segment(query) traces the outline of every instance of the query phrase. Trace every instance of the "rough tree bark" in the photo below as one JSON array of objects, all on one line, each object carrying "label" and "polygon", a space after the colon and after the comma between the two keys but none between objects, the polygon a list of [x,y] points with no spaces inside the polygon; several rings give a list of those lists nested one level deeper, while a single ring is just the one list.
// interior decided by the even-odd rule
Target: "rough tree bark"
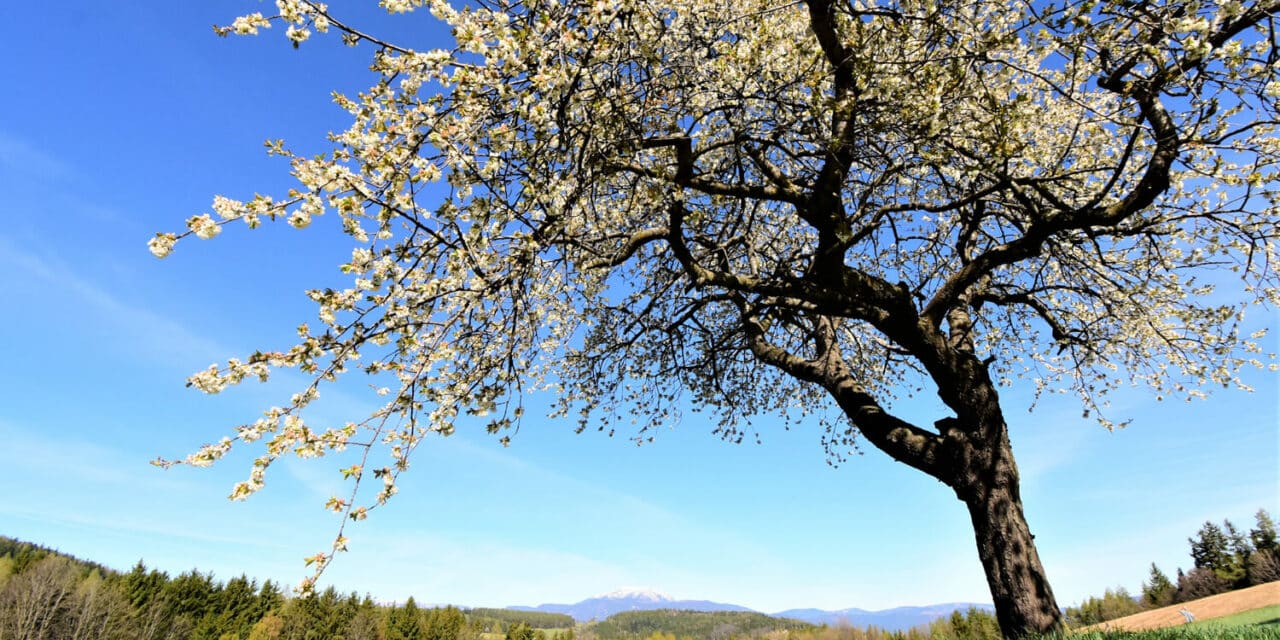
[{"label": "rough tree bark", "polygon": [[1004,421],[997,416],[991,423],[979,426],[969,439],[956,442],[961,462],[949,484],[967,507],[973,527],[979,557],[984,568],[1000,626],[1006,637],[1021,637],[1031,633],[1044,633],[1061,629],[1063,621],[1023,511],[1019,476]]},{"label": "rough tree bark", "polygon": [[[977,548],[1003,634],[1009,639],[1052,632],[1063,628],[1063,620],[1024,513],[1020,490],[1020,478],[1008,435],[1008,430],[999,407],[994,386],[983,380],[978,389],[970,389],[968,406],[956,413],[968,414],[972,422],[955,418],[947,418],[936,423],[940,438],[935,444],[908,451],[937,450],[921,463],[920,459],[895,446],[884,447],[874,438],[868,438],[895,459],[920,469],[949,486],[966,506],[972,523]],[[930,433],[918,430],[924,440],[935,440]],[[978,412],[973,405],[982,405]]]},{"label": "rough tree bark", "polygon": [[964,418],[939,420],[937,427],[946,439],[953,465],[948,478],[940,478],[954,490],[969,512],[979,556],[985,571],[1000,627],[1007,638],[1061,631],[1064,623],[1025,516],[1020,491],[1020,479],[996,389],[981,363],[969,368],[978,374],[967,383],[957,385],[943,398]]},{"label": "rough tree bark", "polygon": [[1006,440],[994,473],[996,478],[964,498],[971,517],[980,558],[984,567],[1000,625],[1006,636],[1020,637],[1031,632],[1043,633],[1061,627],[1062,619],[1023,512],[1016,469]]}]

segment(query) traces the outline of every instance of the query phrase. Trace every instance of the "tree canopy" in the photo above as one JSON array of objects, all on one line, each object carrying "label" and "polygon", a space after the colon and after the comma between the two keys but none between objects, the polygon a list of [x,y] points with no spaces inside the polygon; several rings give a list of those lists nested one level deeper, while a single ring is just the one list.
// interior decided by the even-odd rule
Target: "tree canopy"
[{"label": "tree canopy", "polygon": [[[343,470],[355,483],[375,475],[377,495],[334,497],[328,506],[358,519],[391,496],[413,450],[428,432],[447,434],[474,415],[499,435],[520,422],[527,394],[546,390],[578,425],[644,437],[691,406],[715,412],[721,435],[741,440],[762,413],[823,422],[827,449],[836,458],[859,438],[948,484],[969,505],[990,582],[1038,595],[1042,629],[1060,618],[1036,558],[1012,560],[1007,546],[1030,547],[996,387],[1022,380],[1037,392],[1075,391],[1090,416],[1111,427],[1105,393],[1123,384],[1145,384],[1164,397],[1196,397],[1212,386],[1242,386],[1241,367],[1267,365],[1258,333],[1241,332],[1245,306],[1280,302],[1276,270],[1279,142],[1275,134],[1280,83],[1275,0],[1037,2],[685,0],[487,0],[456,7],[443,0],[382,0],[391,13],[424,8],[451,27],[455,42],[430,51],[383,40],[310,0],[277,0],[278,15],[243,15],[218,33],[248,35],[279,24],[296,47],[317,31],[373,47],[374,85],[358,95],[335,97],[353,120],[325,155],[304,158],[277,140],[270,150],[289,159],[299,186],[285,194],[214,199],[212,214],[193,215],[182,233],[158,233],[149,248],[162,258],[184,237],[212,238],[226,224],[283,220],[300,229],[325,212],[339,217],[352,242],[349,288],[311,290],[321,323],[301,326],[293,348],[260,351],[192,375],[189,384],[209,394],[280,368],[300,368],[314,380],[291,399],[184,461],[209,465],[238,443],[266,442],[235,499],[261,488],[267,467],[282,455],[314,456],[353,445],[387,453]],[[387,402],[370,416],[341,425],[310,425],[302,413],[324,386],[354,369],[368,374]],[[929,427],[892,415],[894,397],[915,386],[932,387],[951,412]],[[1002,616],[1006,634],[1026,627]]]}]

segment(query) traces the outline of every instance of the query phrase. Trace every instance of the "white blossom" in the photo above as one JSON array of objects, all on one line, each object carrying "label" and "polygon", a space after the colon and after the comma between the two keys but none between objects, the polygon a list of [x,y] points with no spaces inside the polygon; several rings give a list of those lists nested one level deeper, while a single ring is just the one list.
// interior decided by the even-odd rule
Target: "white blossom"
[{"label": "white blossom", "polygon": [[171,233],[158,233],[148,241],[148,249],[155,257],[160,258],[166,257],[171,253],[176,241],[176,236]]}]

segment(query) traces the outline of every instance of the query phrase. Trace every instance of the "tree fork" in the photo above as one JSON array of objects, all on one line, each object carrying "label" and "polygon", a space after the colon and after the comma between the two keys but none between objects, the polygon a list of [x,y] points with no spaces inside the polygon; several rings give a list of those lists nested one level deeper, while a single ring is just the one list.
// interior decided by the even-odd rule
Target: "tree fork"
[{"label": "tree fork", "polygon": [[953,391],[952,397],[973,399],[957,412],[972,419],[945,418],[935,423],[938,435],[921,429],[884,412],[874,400],[845,377],[838,382],[825,384],[853,424],[877,447],[894,459],[926,473],[951,487],[969,511],[976,543],[1003,635],[1010,639],[1062,630],[1064,622],[1025,518],[1020,493],[1020,480],[1003,416],[989,379]]}]

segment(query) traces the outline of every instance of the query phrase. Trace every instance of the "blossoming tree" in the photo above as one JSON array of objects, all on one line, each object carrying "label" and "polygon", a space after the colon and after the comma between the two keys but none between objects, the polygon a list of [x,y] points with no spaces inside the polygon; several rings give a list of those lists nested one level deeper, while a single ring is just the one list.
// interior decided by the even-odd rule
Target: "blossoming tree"
[{"label": "blossoming tree", "polygon": [[[184,462],[209,465],[238,443],[265,442],[236,499],[257,491],[274,459],[359,446],[365,462],[341,470],[355,488],[328,506],[357,520],[394,493],[396,479],[426,432],[450,434],[465,416],[482,416],[497,435],[520,421],[527,393],[544,390],[582,427],[612,429],[619,419],[636,419],[639,438],[692,404],[712,410],[724,437],[741,438],[752,416],[776,414],[822,424],[824,443],[836,457],[858,439],[949,486],[967,507],[1003,632],[1011,637],[1058,627],[1061,617],[1026,521],[998,387],[1023,383],[1037,392],[1071,390],[1108,427],[1104,395],[1123,381],[1144,383],[1163,395],[1194,396],[1207,385],[1238,385],[1242,366],[1262,366],[1258,337],[1240,330],[1245,306],[1277,303],[1278,43],[1278,0],[1075,0],[1019,3],[937,0],[479,0],[462,9],[441,0],[380,0],[390,13],[425,8],[453,29],[450,46],[424,51],[361,31],[317,1],[277,0],[278,16],[241,16],[219,33],[252,34],[277,23],[296,46],[318,31],[371,47],[376,81],[365,93],[336,97],[353,121],[323,157],[299,157],[277,142],[271,150],[290,158],[299,187],[278,197],[215,198],[213,213],[191,217],[184,233],[157,233],[149,248],[163,258],[183,236],[214,237],[223,225],[283,219],[299,229],[321,214],[337,215],[353,243],[348,290],[311,290],[322,324],[300,327],[297,345],[215,365],[189,379],[205,393],[289,367],[311,374],[310,386]],[[308,425],[302,412],[325,385],[353,368],[372,376],[386,402],[375,413],[344,425]],[[914,424],[892,413],[894,395],[910,378],[927,382],[949,410],[932,424]],[[1237,282],[1231,296],[1211,294],[1214,283]]]}]

